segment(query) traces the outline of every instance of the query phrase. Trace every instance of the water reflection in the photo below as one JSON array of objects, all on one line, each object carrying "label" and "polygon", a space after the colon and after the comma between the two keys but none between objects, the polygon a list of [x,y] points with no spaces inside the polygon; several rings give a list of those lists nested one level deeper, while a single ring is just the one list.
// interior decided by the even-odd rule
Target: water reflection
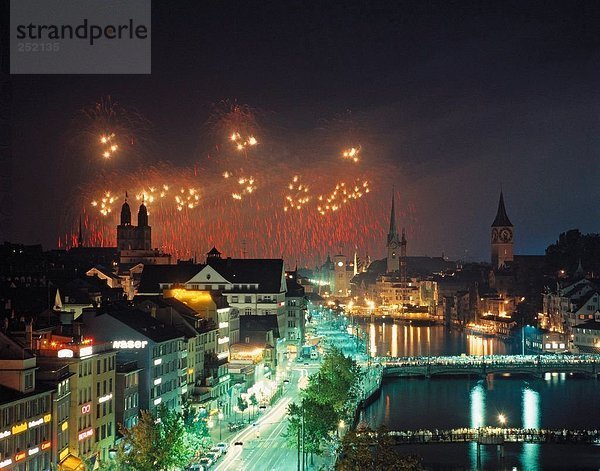
[{"label": "water reflection", "polygon": [[[539,392],[534,390],[527,385],[522,392],[522,420],[523,428],[540,428],[540,396]],[[523,444],[520,460],[524,469],[535,471],[539,468],[539,464],[540,444]]]},{"label": "water reflection", "polygon": [[377,342],[375,328],[375,324],[371,323],[369,327],[370,347],[370,356],[373,356],[372,357],[377,355]]},{"label": "water reflection", "polygon": [[417,326],[410,324],[399,324],[392,321],[384,321],[361,326],[369,333],[369,352],[375,356],[421,356],[454,354],[485,355],[518,353],[513,345],[494,338],[485,338],[456,331],[450,332],[443,326]]},{"label": "water reflection", "polygon": [[[485,413],[486,393],[483,380],[480,380],[471,390],[469,399],[470,405],[470,428],[479,428],[485,426]],[[471,463],[471,469],[479,469],[480,465],[480,461],[478,460],[477,445],[476,443],[469,443],[469,456]]]},{"label": "water reflection", "polygon": [[391,356],[396,357],[398,356],[398,325],[394,323],[392,326],[392,330],[391,349]]}]

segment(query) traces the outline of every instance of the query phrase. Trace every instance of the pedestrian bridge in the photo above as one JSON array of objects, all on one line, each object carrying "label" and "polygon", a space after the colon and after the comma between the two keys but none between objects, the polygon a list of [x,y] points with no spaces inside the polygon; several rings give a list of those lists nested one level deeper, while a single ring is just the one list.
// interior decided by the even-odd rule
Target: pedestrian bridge
[{"label": "pedestrian bridge", "polygon": [[481,445],[502,445],[506,443],[521,443],[554,444],[568,443],[573,444],[593,444],[600,445],[600,430],[534,429],[506,428],[491,427],[484,427],[480,428],[461,428],[445,430],[416,430],[373,432],[366,432],[375,438],[381,433],[386,437],[393,440],[396,445],[417,445],[472,442]]},{"label": "pedestrian bridge", "polygon": [[383,366],[383,377],[400,377],[423,376],[427,378],[438,375],[472,375],[485,376],[489,374],[523,374],[541,377],[546,373],[570,373],[594,376],[600,374],[600,355],[584,355],[556,354],[554,355],[500,355],[478,356],[448,356],[426,357],[384,357],[372,359]]}]

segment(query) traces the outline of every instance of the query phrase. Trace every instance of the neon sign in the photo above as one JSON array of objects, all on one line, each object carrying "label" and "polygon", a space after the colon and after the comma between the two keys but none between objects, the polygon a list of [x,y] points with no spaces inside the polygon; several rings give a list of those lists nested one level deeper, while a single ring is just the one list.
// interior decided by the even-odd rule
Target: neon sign
[{"label": "neon sign", "polygon": [[88,404],[83,405],[81,408],[81,413],[84,414],[89,413],[91,410],[91,404],[88,403]]},{"label": "neon sign", "polygon": [[0,439],[5,438],[11,435],[11,431],[9,430],[7,430],[3,432],[0,432]]},{"label": "neon sign", "polygon": [[26,452],[22,451],[24,452],[17,453],[15,456],[15,462],[23,460],[26,456]]},{"label": "neon sign", "polygon": [[23,423],[16,425],[13,426],[11,430],[12,430],[12,434],[15,435],[24,431],[27,430],[28,426],[27,422],[23,422]]},{"label": "neon sign", "polygon": [[111,392],[110,394],[103,396],[99,398],[98,399],[98,403],[100,404],[105,402],[111,399],[112,399],[113,396]]},{"label": "neon sign", "polygon": [[58,358],[72,358],[73,356],[73,351],[70,349],[60,349],[57,354]]},{"label": "neon sign", "polygon": [[41,450],[45,450],[51,447],[51,442],[49,441],[47,441],[41,444]]},{"label": "neon sign", "polygon": [[93,435],[93,428],[89,428],[89,429],[83,431],[79,433],[78,438],[79,441],[81,441]]},{"label": "neon sign", "polygon": [[93,354],[93,347],[89,346],[90,347],[84,347],[79,349],[79,356],[81,357],[88,356]]},{"label": "neon sign", "polygon": [[3,468],[11,464],[12,464],[12,459],[8,458],[0,462],[0,468]]},{"label": "neon sign", "polygon": [[39,419],[31,421],[28,424],[29,428],[31,428],[35,427],[44,423],[44,419],[43,418],[39,418]]},{"label": "neon sign", "polygon": [[36,446],[37,447],[32,448],[28,450],[28,455],[31,456],[38,453],[40,450],[40,448]]},{"label": "neon sign", "polygon": [[132,340],[118,340],[113,342],[113,348],[118,349],[137,349],[144,348],[148,345],[148,341]]}]

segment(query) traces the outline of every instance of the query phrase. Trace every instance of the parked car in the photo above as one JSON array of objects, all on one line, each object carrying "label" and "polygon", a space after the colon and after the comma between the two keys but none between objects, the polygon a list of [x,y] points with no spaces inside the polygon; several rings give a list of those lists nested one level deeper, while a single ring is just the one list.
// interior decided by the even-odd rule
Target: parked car
[{"label": "parked car", "polygon": [[228,427],[228,428],[230,432],[236,431],[241,429],[245,426],[244,422],[229,422]]},{"label": "parked car", "polygon": [[210,468],[212,466],[213,462],[213,460],[208,457],[202,457],[199,461],[199,463],[205,470]]},{"label": "parked car", "polygon": [[216,463],[220,455],[220,451],[219,454],[218,454],[214,452],[208,452],[204,455],[207,459],[208,458],[214,463]]},{"label": "parked car", "polygon": [[228,450],[229,446],[228,444],[224,442],[221,442],[216,444],[216,447],[218,447],[221,449],[223,454],[225,454]]},{"label": "parked car", "polygon": [[223,452],[221,448],[216,446],[214,446],[208,451],[211,453],[215,454],[218,459],[221,456]]}]

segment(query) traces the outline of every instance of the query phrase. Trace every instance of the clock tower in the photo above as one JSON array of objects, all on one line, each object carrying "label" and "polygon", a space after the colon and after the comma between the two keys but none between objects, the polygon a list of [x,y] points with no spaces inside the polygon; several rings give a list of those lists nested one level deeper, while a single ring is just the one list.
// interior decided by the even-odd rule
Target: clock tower
[{"label": "clock tower", "polygon": [[392,194],[390,225],[387,237],[387,273],[394,273],[400,271],[400,259],[401,241],[398,235],[397,231],[395,215],[395,209],[394,194]]},{"label": "clock tower", "polygon": [[501,191],[498,207],[497,214],[494,221],[491,226],[491,260],[493,269],[498,269],[504,266],[508,262],[513,262],[513,226],[508,217],[506,211],[502,192]]}]

